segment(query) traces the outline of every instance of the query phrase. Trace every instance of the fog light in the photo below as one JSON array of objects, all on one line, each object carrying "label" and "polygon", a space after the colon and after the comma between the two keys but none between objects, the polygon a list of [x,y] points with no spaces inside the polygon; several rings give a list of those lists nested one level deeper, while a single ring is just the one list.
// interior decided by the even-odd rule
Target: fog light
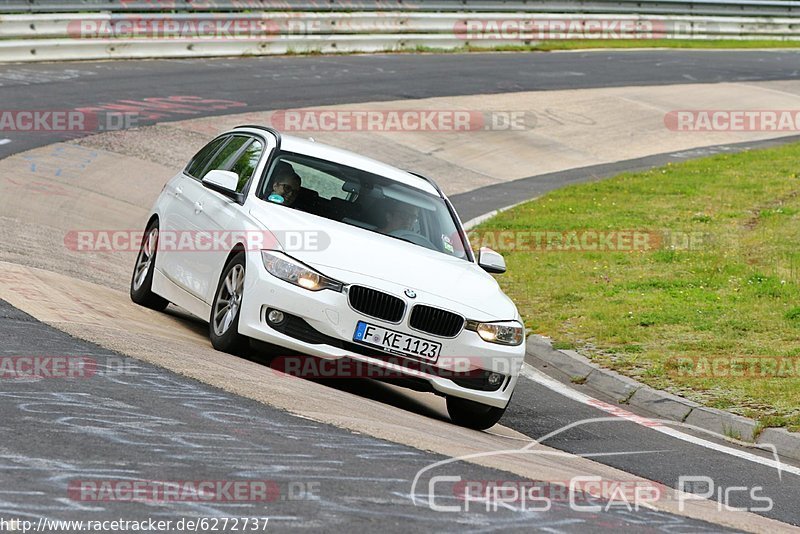
[{"label": "fog light", "polygon": [[487,380],[490,385],[495,386],[499,385],[502,381],[503,379],[503,375],[498,373],[490,373]]},{"label": "fog light", "polygon": [[285,318],[283,312],[276,310],[271,310],[268,314],[267,318],[270,323],[274,324],[278,324],[283,322]]}]

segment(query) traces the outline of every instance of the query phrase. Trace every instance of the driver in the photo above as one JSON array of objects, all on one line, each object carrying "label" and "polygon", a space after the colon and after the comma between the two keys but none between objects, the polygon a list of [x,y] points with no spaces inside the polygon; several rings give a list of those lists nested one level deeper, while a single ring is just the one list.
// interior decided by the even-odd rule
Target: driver
[{"label": "driver", "polygon": [[386,223],[379,231],[387,234],[398,231],[413,231],[413,227],[418,217],[418,209],[411,204],[399,203],[392,203],[388,208],[385,215]]},{"label": "driver", "polygon": [[294,203],[301,188],[301,179],[290,164],[284,161],[280,161],[275,167],[273,171],[273,178],[272,191],[268,198],[269,201],[275,202],[290,206]]}]

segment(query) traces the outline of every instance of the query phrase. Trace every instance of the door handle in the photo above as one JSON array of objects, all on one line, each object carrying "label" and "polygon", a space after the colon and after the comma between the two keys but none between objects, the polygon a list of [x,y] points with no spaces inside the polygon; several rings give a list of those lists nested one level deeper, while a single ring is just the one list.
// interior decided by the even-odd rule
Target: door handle
[{"label": "door handle", "polygon": [[178,198],[182,195],[183,191],[184,190],[180,187],[176,187],[174,191],[174,195],[177,199]]},{"label": "door handle", "polygon": [[198,201],[194,203],[194,208],[195,214],[199,214],[199,213],[203,212],[203,206],[202,202]]}]

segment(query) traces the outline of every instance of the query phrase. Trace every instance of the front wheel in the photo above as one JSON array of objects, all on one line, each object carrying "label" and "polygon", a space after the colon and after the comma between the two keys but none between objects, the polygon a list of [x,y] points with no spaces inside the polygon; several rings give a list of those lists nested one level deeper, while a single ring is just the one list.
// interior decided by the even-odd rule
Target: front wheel
[{"label": "front wheel", "polygon": [[448,412],[453,422],[458,425],[477,430],[485,430],[490,428],[496,424],[501,418],[507,409],[488,406],[483,404],[453,396],[447,396],[446,400]]},{"label": "front wheel", "polygon": [[135,265],[130,286],[130,298],[135,303],[162,312],[169,304],[167,300],[152,292],[152,283],[159,237],[158,221],[153,221],[146,230]]},{"label": "front wheel", "polygon": [[245,255],[243,251],[235,255],[224,269],[218,286],[212,306],[212,311],[209,323],[210,339],[214,348],[219,351],[236,354],[248,345],[248,338],[240,334],[238,330],[241,305],[244,290],[245,270]]}]

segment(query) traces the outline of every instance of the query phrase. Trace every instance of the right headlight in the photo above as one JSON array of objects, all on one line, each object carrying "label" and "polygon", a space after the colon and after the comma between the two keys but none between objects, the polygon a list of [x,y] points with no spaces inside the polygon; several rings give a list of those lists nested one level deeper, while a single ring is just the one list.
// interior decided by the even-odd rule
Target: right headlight
[{"label": "right headlight", "polygon": [[262,259],[266,270],[271,274],[280,279],[311,291],[317,291],[325,289],[330,289],[339,292],[342,290],[342,283],[326,276],[281,252],[262,250]]},{"label": "right headlight", "polygon": [[520,345],[524,340],[524,328],[522,324],[516,321],[493,322],[483,323],[475,321],[468,321],[466,327],[467,330],[475,331],[484,341],[492,343],[515,346]]}]

